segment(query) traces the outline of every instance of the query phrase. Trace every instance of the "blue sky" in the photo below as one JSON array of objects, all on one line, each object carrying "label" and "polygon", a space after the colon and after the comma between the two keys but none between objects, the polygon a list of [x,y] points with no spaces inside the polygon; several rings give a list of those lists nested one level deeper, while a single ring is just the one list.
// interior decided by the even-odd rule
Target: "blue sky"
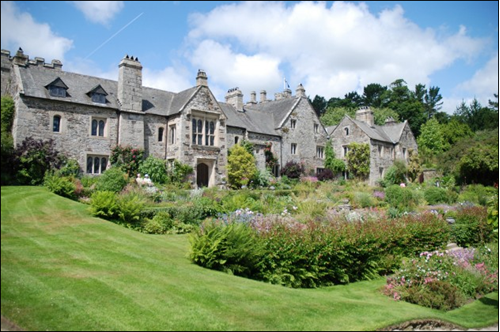
[{"label": "blue sky", "polygon": [[117,80],[118,64],[126,54],[138,57],[143,66],[143,85],[175,92],[194,86],[197,69],[205,70],[209,78],[209,85],[218,100],[223,100],[227,89],[239,87],[248,101],[251,91],[266,90],[269,97],[283,90],[283,79],[287,80],[293,91],[302,82],[308,96],[341,97],[353,90],[362,94],[362,88],[371,83],[389,84],[397,79],[403,78],[412,90],[417,83],[439,87],[444,99],[443,111],[453,113],[462,100],[470,102],[475,96],[484,107],[498,90],[498,2],[482,1],[450,1],[301,2],[152,1],[108,1],[1,1],[1,48],[15,53],[20,46],[30,58],[43,57],[47,63],[56,58],[62,61],[64,70]]}]

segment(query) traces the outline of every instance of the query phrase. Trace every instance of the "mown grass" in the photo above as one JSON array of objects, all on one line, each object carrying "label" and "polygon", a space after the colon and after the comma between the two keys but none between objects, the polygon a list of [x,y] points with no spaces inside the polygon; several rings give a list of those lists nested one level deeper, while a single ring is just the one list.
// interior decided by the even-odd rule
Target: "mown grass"
[{"label": "mown grass", "polygon": [[139,233],[97,218],[91,217],[85,205],[57,196],[40,187],[1,187],[1,314],[24,329],[31,330],[318,330],[356,331],[372,330],[414,319],[438,319],[468,328],[487,326],[498,322],[498,292],[448,313],[392,300],[378,291],[386,283],[384,278],[342,286],[314,289],[291,289],[237,277],[205,269],[191,263],[187,257],[189,249],[187,235],[148,235]]}]

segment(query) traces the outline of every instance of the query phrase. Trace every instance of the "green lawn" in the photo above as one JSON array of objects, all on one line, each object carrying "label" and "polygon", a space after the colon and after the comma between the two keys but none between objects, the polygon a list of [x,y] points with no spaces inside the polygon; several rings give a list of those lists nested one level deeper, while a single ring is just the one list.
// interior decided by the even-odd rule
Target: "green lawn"
[{"label": "green lawn", "polygon": [[1,187],[1,314],[24,329],[33,330],[320,330],[356,331],[372,330],[413,319],[439,319],[469,328],[487,326],[498,322],[498,292],[448,313],[392,300],[378,292],[385,282],[384,278],[371,281],[318,289],[290,289],[207,270],[191,263],[187,257],[189,243],[186,235],[145,235],[91,216],[85,205],[57,196],[40,187]]}]

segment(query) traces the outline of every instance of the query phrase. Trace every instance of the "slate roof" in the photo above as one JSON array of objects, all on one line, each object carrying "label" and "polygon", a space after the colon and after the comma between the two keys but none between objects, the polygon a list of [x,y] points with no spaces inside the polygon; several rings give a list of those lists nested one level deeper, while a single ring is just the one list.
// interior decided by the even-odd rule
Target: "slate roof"
[{"label": "slate roof", "polygon": [[[25,67],[19,66],[22,90],[25,96],[83,104],[91,106],[106,107],[120,109],[120,105],[117,99],[118,82],[112,80],[30,65]],[[227,118],[227,126],[244,128],[251,132],[278,136],[282,134],[277,131],[299,101],[299,98],[294,97],[275,101],[269,101],[252,105],[245,105],[242,112],[237,110],[230,104],[218,102]],[[142,87],[143,101],[143,111],[149,114],[164,116],[174,115],[182,111],[186,105],[202,86],[196,86],[177,93],[146,87]],[[55,82],[67,86],[67,97],[50,96],[47,86]],[[106,91],[106,105],[92,102],[91,92],[97,89]]]},{"label": "slate roof", "polygon": [[[71,102],[96,106],[118,108],[118,103],[116,98],[117,82],[101,78],[66,72],[58,70],[48,69],[42,67],[32,66],[25,67],[18,66],[21,79],[21,91],[26,96],[54,100]],[[68,97],[59,97],[51,96],[48,89],[46,87],[58,79],[68,87],[67,91]],[[92,97],[87,93],[98,86],[99,84],[108,94],[106,97],[107,103],[104,105],[92,102]]]},{"label": "slate roof", "polygon": [[[377,140],[382,142],[397,143],[400,141],[403,130],[407,123],[406,119],[404,122],[395,124],[380,126],[377,125],[371,126],[365,122],[353,119],[347,115],[345,116],[355,124],[371,139]],[[327,131],[330,135],[338,126],[333,126],[327,127]]]},{"label": "slate roof", "polygon": [[[97,106],[104,106],[98,103],[94,103],[89,92],[93,91],[99,87],[107,93],[106,101],[107,99],[106,107],[119,109],[119,105],[117,97],[118,82],[112,80],[68,72],[33,66],[24,67],[20,66],[19,69],[24,95],[32,97],[70,102]],[[153,114],[165,116],[172,115],[180,112],[187,103],[194,95],[199,87],[193,87],[183,91],[176,93],[161,90],[147,87],[142,87],[143,99],[143,110],[149,114]],[[56,97],[49,94],[47,87],[57,81],[58,86],[63,84],[67,87],[68,97]]]},{"label": "slate roof", "polygon": [[293,98],[288,98],[276,101],[269,101],[262,103],[248,105],[248,104],[243,107],[243,111],[238,111],[230,104],[219,102],[228,119],[227,124],[234,127],[245,128],[248,132],[260,133],[270,135],[280,136],[282,134],[278,131],[281,127],[283,122],[293,110],[300,99],[295,97]]}]

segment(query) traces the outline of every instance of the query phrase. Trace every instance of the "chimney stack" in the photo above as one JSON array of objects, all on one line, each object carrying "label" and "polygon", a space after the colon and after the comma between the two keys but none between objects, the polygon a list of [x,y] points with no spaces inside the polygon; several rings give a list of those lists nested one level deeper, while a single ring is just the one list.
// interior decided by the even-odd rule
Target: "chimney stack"
[{"label": "chimney stack", "polygon": [[243,111],[243,95],[241,91],[240,91],[238,87],[230,89],[229,89],[225,97],[226,101],[226,103],[230,104],[238,111]]},{"label": "chimney stack", "polygon": [[299,97],[306,97],[305,90],[302,84],[299,84],[299,85],[296,90],[296,96]]},{"label": "chimney stack", "polygon": [[142,112],[142,66],[137,57],[129,57],[128,55],[122,59],[119,65],[118,92],[118,99],[121,104],[123,110],[139,112]]},{"label": "chimney stack", "polygon": [[267,93],[266,90],[261,90],[260,95],[260,103],[266,102],[267,100],[267,95],[266,97]]},{"label": "chimney stack", "polygon": [[208,80],[207,75],[205,71],[201,69],[199,69],[198,72],[196,79],[196,86],[208,86]]},{"label": "chimney stack", "polygon": [[369,107],[363,106],[357,111],[356,112],[356,120],[361,121],[366,123],[370,126],[374,126],[374,117],[373,112]]},{"label": "chimney stack", "polygon": [[252,104],[256,104],[257,103],[256,98],[256,93],[255,91],[251,91],[250,96],[250,102],[248,103]]}]

